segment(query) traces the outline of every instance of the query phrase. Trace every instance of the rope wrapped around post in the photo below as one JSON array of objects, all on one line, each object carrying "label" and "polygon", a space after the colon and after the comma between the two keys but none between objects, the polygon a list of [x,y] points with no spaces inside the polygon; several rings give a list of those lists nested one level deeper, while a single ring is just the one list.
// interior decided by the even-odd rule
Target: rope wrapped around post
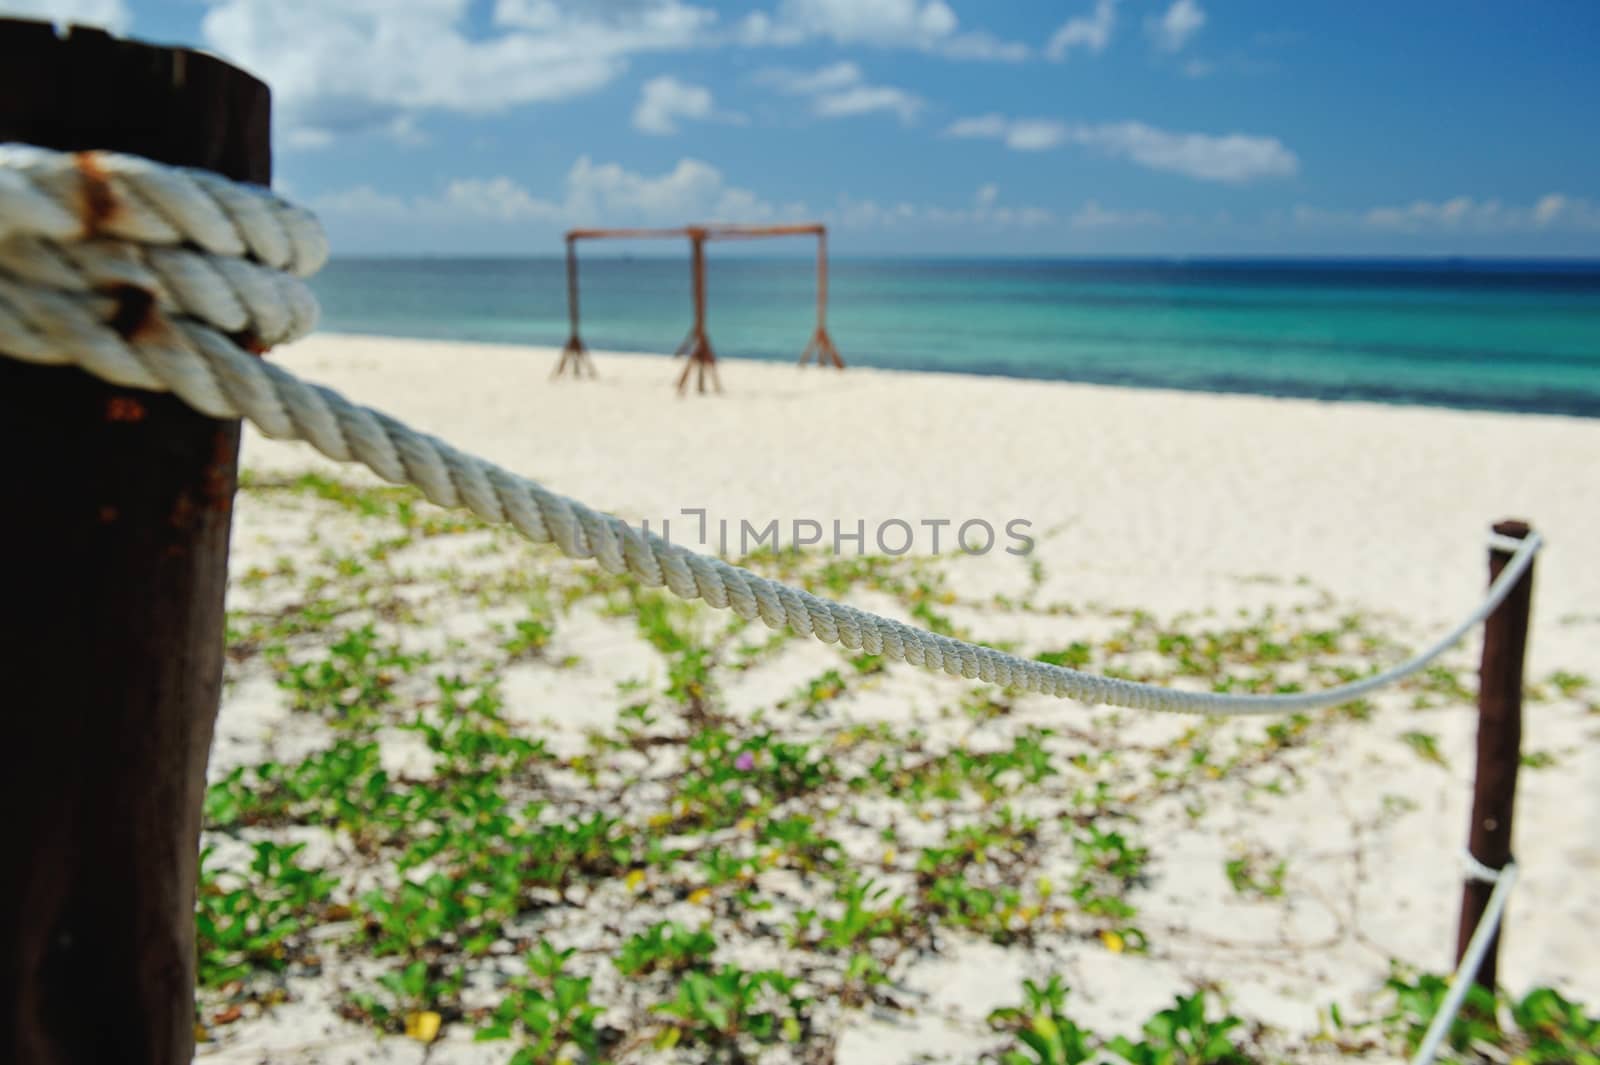
[{"label": "rope wrapped around post", "polygon": [[1410,1065],[1432,1065],[1463,1003],[1499,927],[1512,888],[1520,872],[1514,861],[1497,870],[1483,865],[1468,852],[1463,852],[1463,863],[1468,877],[1493,886],[1489,902],[1452,977],[1446,995],[1431,1021]]},{"label": "rope wrapped around post", "polygon": [[697,554],[554,492],[256,357],[264,347],[302,337],[315,325],[315,301],[303,283],[326,259],[326,242],[313,216],[265,190],[112,152],[65,154],[24,146],[0,146],[0,353],[35,363],[70,363],[113,383],[176,394],[195,409],[217,418],[245,417],[270,438],[303,440],[333,460],[360,463],[388,482],[415,486],[440,507],[464,507],[490,523],[509,523],[532,541],[553,543],[571,559],[592,559],[605,569],[768,625],[931,670],[1033,692],[1136,709],[1239,715],[1309,711],[1348,702],[1419,671],[1493,611],[1529,564],[1543,542],[1536,534],[1526,539],[1478,608],[1422,653],[1368,678],[1319,692],[1241,695],[1168,689],[1046,664],[926,631],[770,580],[717,558]]}]

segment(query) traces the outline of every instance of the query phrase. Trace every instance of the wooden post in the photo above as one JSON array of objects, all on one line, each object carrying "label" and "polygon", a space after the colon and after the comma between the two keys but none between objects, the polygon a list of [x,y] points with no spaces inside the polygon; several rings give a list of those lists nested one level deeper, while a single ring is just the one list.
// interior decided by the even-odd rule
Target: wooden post
[{"label": "wooden post", "polygon": [[[206,419],[172,396],[109,386],[74,368],[33,366],[0,356],[0,454],[7,456],[0,540],[0,642],[6,663],[7,768],[0,774],[0,808],[6,811],[7,874],[0,876],[0,1061],[22,1065],[170,1065],[191,1060],[194,1046],[194,900],[205,771],[221,684],[227,556],[239,434],[238,422]],[[118,40],[80,27],[61,37],[46,23],[0,19],[0,138],[65,150],[115,149],[263,184],[271,178],[269,90],[263,83],[207,54]],[[93,196],[83,207],[87,230],[117,203]]]},{"label": "wooden post", "polygon": [[571,361],[575,378],[582,379],[586,373],[591,378],[596,376],[596,371],[580,336],[579,273],[576,247],[577,237],[569,233],[566,238],[566,269],[569,318],[569,337],[556,368],[552,374],[552,378],[561,377]]},{"label": "wooden post", "polygon": [[704,229],[692,226],[688,231],[691,247],[692,292],[694,320],[690,339],[686,342],[688,361],[677,383],[679,395],[684,393],[692,370],[697,372],[697,391],[703,394],[706,390],[706,381],[708,373],[716,391],[722,392],[715,364],[716,358],[706,331],[706,287],[704,247],[707,235]]},{"label": "wooden post", "polygon": [[814,352],[820,365],[826,359],[841,370],[845,366],[826,330],[827,278],[826,228],[817,222],[770,225],[714,223],[676,228],[580,228],[566,233],[570,330],[569,339],[552,377],[561,376],[571,354],[576,368],[588,363],[578,332],[577,268],[574,242],[580,239],[653,239],[687,237],[690,242],[694,317],[689,332],[674,352],[674,358],[686,355],[690,358],[676,384],[680,395],[684,394],[691,374],[697,374],[698,390],[703,393],[708,375],[718,393],[721,389],[714,352],[706,330],[706,286],[704,244],[709,240],[739,240],[784,236],[815,235],[818,239],[818,301],[817,328],[800,359],[804,366]]},{"label": "wooden post", "polygon": [[822,229],[817,233],[817,320],[819,329],[825,328],[828,290],[827,243],[826,229]]},{"label": "wooden post", "polygon": [[814,354],[819,366],[829,362],[841,371],[846,367],[826,328],[826,311],[828,295],[827,237],[825,227],[818,226],[816,230],[817,242],[817,323],[815,332],[800,356],[799,365],[806,366]]},{"label": "wooden post", "polygon": [[[1525,656],[1529,626],[1533,572],[1531,565],[1486,623],[1480,671],[1476,772],[1468,848],[1473,858],[1489,868],[1500,870],[1511,860],[1514,801],[1520,758],[1521,718]],[[1464,882],[1456,956],[1458,964],[1487,906],[1493,885],[1469,878]],[[1474,980],[1492,992],[1496,985],[1499,937],[1497,930]],[[1503,521],[1493,526],[1496,535],[1519,540],[1528,537],[1531,528],[1522,521]],[[1512,555],[1498,544],[1489,548],[1489,581],[1498,577]]]}]

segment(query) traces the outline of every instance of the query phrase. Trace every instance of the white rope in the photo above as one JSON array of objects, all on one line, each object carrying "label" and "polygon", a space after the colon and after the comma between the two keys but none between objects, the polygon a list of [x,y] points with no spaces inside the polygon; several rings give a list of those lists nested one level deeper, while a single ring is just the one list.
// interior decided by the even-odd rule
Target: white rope
[{"label": "white rope", "polygon": [[1463,849],[1461,856],[1464,874],[1467,879],[1488,884],[1497,884],[1504,874],[1504,870],[1492,868],[1481,862],[1467,849]]},{"label": "white rope", "polygon": [[1492,549],[1509,554],[1514,554],[1524,542],[1520,539],[1495,532],[1491,532],[1487,538],[1487,545]]},{"label": "white rope", "polygon": [[217,418],[245,417],[270,438],[304,440],[333,460],[361,463],[388,482],[413,485],[440,507],[465,507],[489,523],[509,523],[534,542],[552,542],[568,557],[593,560],[610,573],[630,572],[643,583],[767,624],[931,670],[1081,701],[1140,709],[1239,715],[1307,711],[1347,703],[1419,671],[1493,611],[1528,567],[1542,542],[1536,533],[1522,542],[1478,609],[1423,652],[1373,677],[1322,691],[1274,695],[1242,695],[1176,690],[1080,672],[928,632],[772,581],[716,558],[699,555],[554,492],[250,355],[230,335],[257,347],[303,336],[314,320],[314,300],[296,278],[313,273],[327,252],[315,219],[264,190],[235,185],[211,175],[109,153],[76,156],[15,146],[0,150],[0,352],[37,364],[74,365],[118,385],[175,393],[198,411]]},{"label": "white rope", "polygon": [[1470,988],[1473,984],[1489,945],[1499,927],[1510,892],[1518,877],[1518,867],[1513,861],[1500,870],[1493,870],[1472,859],[1475,868],[1468,872],[1475,879],[1484,879],[1479,870],[1487,873],[1495,887],[1457,968],[1445,997],[1433,1018],[1417,1051],[1411,1060],[1411,1065],[1431,1065]]}]

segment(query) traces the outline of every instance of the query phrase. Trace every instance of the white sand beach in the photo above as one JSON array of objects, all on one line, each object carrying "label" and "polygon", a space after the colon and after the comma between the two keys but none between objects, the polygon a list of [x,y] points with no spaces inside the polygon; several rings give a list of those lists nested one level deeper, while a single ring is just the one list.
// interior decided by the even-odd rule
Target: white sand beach
[{"label": "white sand beach", "polygon": [[[1600,709],[1595,685],[1555,691],[1550,675],[1600,677],[1600,492],[1594,491],[1600,420],[1118,389],[1062,383],[851,369],[842,373],[725,359],[720,396],[675,395],[676,364],[659,357],[597,353],[597,381],[550,380],[554,349],[321,335],[270,356],[287,367],[577,499],[634,521],[672,519],[674,540],[685,542],[692,507],[733,523],[864,522],[869,535],[886,520],[1028,521],[1042,575],[1038,601],[1086,605],[1081,617],[952,609],[979,640],[1009,642],[1029,654],[1104,635],[1117,611],[1141,610],[1159,619],[1305,608],[1310,619],[1359,610],[1394,644],[1416,648],[1475,606],[1485,585],[1485,532],[1494,519],[1527,518],[1549,541],[1538,560],[1528,678],[1545,692],[1528,705],[1523,750],[1546,756],[1522,771],[1515,847],[1523,869],[1505,931],[1500,980],[1514,993],[1545,984],[1594,1008],[1600,1001]],[[1210,984],[1292,1060],[1392,1060],[1392,1047],[1314,1041],[1327,1007],[1372,1001],[1395,959],[1437,973],[1451,965],[1472,771],[1473,709],[1458,700],[1416,710],[1411,689],[1378,697],[1371,718],[1334,724],[1285,758],[1270,784],[1248,770],[1151,802],[1138,819],[1150,872],[1135,896],[1149,951],[1107,950],[1105,937],[1044,938],[1032,947],[951,935],[890,975],[918,1009],[845,1011],[829,1021],[830,1051],[840,1063],[975,1061],[996,1043],[982,1022],[990,1008],[1015,1002],[1021,978],[1063,973],[1081,1019],[1109,1032],[1129,1031],[1187,987]],[[504,1061],[505,1044],[473,1044],[466,1024],[427,1045],[338,1019],[330,970],[287,980],[287,1001],[213,1027],[200,1061]],[[508,714],[562,750],[581,751],[585,725],[617,721],[617,682],[660,672],[648,645],[576,619],[554,638],[582,662],[567,671],[520,666],[502,679]],[[242,665],[225,694],[211,776],[317,739],[293,723],[284,692]],[[823,737],[868,721],[954,739],[933,708],[967,698],[973,685],[895,665],[810,730]],[[1000,727],[1078,728],[1081,747],[1182,744],[1193,719],[1146,718],[1023,695]],[[754,715],[844,660],[838,650],[795,638],[721,689],[726,713]],[[308,554],[304,522],[243,497],[234,531],[235,578]],[[1021,593],[1031,561],[999,551],[949,559],[943,570],[961,604]],[[242,465],[258,478],[317,469],[361,485],[375,480],[251,432]],[[1280,893],[1246,899],[1223,874],[1230,857],[1257,852],[1285,862]],[[427,614],[431,632],[492,645],[474,613],[505,618],[492,595]],[[900,873],[867,836],[858,860],[891,885]],[[1478,633],[1447,659],[1471,685]],[[1219,725],[1217,740],[1261,736],[1265,722]],[[1405,735],[1434,736],[1442,765],[1423,759]],[[341,843],[313,834],[309,854],[340,861]],[[234,586],[229,607],[260,605],[262,594]],[[706,1060],[684,1049],[626,1060]],[[781,965],[784,943],[747,947]],[[894,611],[872,592],[851,601]]]},{"label": "white sand beach", "polygon": [[[1580,665],[1600,626],[1600,496],[1592,488],[1600,450],[1600,423],[1583,419],[1110,388],[1051,382],[853,369],[840,374],[758,362],[721,360],[722,397],[678,399],[671,386],[680,365],[652,355],[597,354],[598,381],[549,380],[555,349],[321,334],[272,355],[284,365],[581,501],[634,521],[678,516],[683,508],[705,507],[710,519],[866,521],[869,531],[888,518],[1027,519],[1060,594],[1113,600],[1161,612],[1227,606],[1239,577],[1307,578],[1349,601],[1402,615],[1426,628],[1452,622],[1472,603],[1484,574],[1483,534],[1494,519],[1524,517],[1550,541],[1540,560],[1531,671]],[[242,464],[250,469],[304,469],[319,461],[304,445],[283,446],[251,436]]]}]

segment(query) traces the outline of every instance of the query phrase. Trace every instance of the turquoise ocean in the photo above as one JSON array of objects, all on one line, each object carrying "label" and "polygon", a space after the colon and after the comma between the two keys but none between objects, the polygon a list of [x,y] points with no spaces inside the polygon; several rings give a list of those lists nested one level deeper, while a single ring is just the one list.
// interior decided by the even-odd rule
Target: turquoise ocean
[{"label": "turquoise ocean", "polygon": [[[1358,261],[1131,261],[835,258],[830,268],[829,330],[848,364],[1205,391],[1434,405],[1600,417],[1600,262]],[[326,331],[559,346],[567,336],[564,263],[559,259],[426,259],[335,259],[314,281]],[[809,338],[815,315],[814,265],[808,260],[720,257],[708,256],[708,330],[719,357],[793,361]],[[594,349],[665,353],[675,349],[690,323],[688,266],[684,259],[595,257],[582,262],[583,336]]]}]

